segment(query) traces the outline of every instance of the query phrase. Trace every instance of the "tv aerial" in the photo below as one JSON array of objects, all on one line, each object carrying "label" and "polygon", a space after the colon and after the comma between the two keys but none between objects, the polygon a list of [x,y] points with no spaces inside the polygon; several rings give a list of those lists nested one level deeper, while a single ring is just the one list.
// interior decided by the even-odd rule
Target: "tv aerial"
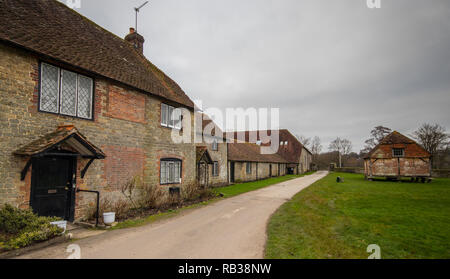
[{"label": "tv aerial", "polygon": [[148,4],[149,1],[147,1],[138,7],[134,8],[136,13],[135,24],[135,30],[137,34],[138,31],[138,13],[139,13],[141,8],[142,8],[147,4]]}]

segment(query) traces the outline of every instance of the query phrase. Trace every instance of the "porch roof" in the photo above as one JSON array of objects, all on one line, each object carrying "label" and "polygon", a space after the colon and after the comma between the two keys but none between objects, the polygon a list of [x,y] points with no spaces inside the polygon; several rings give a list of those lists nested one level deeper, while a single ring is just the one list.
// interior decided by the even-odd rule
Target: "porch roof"
[{"label": "porch roof", "polygon": [[73,126],[69,125],[70,126],[61,126],[54,132],[47,134],[14,152],[15,155],[24,156],[36,156],[48,152],[64,143],[79,154],[81,156],[89,158],[104,159],[106,156],[103,151],[90,142]]},{"label": "porch roof", "polygon": [[202,161],[204,161],[209,164],[213,164],[213,161],[208,151],[206,146],[197,146],[196,149],[196,162],[199,163]]}]

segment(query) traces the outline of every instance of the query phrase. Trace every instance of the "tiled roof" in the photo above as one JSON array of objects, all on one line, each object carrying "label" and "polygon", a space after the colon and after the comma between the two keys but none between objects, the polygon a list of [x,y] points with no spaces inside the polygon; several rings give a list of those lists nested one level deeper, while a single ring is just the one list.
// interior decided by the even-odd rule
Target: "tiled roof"
[{"label": "tiled roof", "polygon": [[228,146],[228,158],[230,161],[249,162],[272,163],[289,163],[284,158],[277,154],[261,154],[261,146],[255,144],[249,143],[229,143]]},{"label": "tiled roof", "polygon": [[[279,138],[280,142],[283,141],[288,141],[288,147],[282,146],[278,149],[277,154],[284,158],[286,160],[291,163],[298,164],[300,159],[301,154],[304,148],[307,152],[312,153],[308,149],[301,144],[296,137],[291,134],[288,130],[284,129],[279,130]],[[250,133],[257,132],[257,140],[261,140],[260,135],[264,135],[271,136],[273,131],[271,130],[263,130],[259,131],[247,131],[235,132],[234,137],[235,141],[239,139],[243,136],[245,142],[250,142]],[[270,143],[266,143],[262,145],[270,145]]]},{"label": "tiled roof", "polygon": [[396,131],[393,132],[384,138],[380,141],[380,144],[413,144],[416,142],[411,139],[407,137]]},{"label": "tiled roof", "polygon": [[177,84],[143,56],[134,49],[131,44],[102,28],[63,4],[55,0],[0,0],[0,41],[5,41],[37,53],[44,59],[48,57],[55,60],[107,78],[112,79],[132,87],[188,107],[193,108],[194,104]]},{"label": "tiled roof", "polygon": [[68,140],[73,137],[76,137],[77,141],[90,151],[90,153],[99,158],[104,158],[107,156],[100,149],[91,143],[73,126],[61,126],[54,132],[48,134],[36,140],[14,152],[15,155],[26,156],[31,156],[46,152],[47,151]]}]

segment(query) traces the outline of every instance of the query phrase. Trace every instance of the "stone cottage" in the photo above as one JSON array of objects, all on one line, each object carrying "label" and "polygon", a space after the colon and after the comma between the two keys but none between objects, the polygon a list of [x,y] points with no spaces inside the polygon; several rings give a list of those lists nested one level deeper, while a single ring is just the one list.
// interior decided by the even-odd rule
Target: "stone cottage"
[{"label": "stone cottage", "polygon": [[420,180],[424,181],[431,176],[431,155],[424,148],[414,141],[398,132],[394,131],[383,139],[373,150],[371,150],[365,158],[364,167],[365,165],[365,175],[366,179],[372,179],[378,177],[384,177],[397,179],[404,178],[410,178],[416,180]]},{"label": "stone cottage", "polygon": [[[228,159],[228,146],[223,132],[217,124],[207,115],[203,113],[196,113],[196,121],[198,123],[196,131],[197,142],[197,176],[200,185],[216,187],[224,186],[228,184],[228,169],[227,165]],[[209,163],[206,160],[208,156],[212,159]]]},{"label": "stone cottage", "polygon": [[[58,216],[70,221],[83,217],[84,212],[95,200],[95,196],[77,190],[99,191],[102,197],[109,197],[114,200],[120,199],[123,185],[135,177],[142,177],[144,182],[163,187],[179,187],[196,182],[196,150],[193,144],[175,144],[171,136],[173,131],[183,135],[185,126],[193,125],[193,103],[178,85],[158,68],[145,58],[143,51],[144,38],[132,29],[125,39],[116,36],[64,5],[55,0],[16,0],[0,2],[0,141],[2,146],[0,160],[0,204],[8,203],[25,208],[30,208],[42,215]],[[193,138],[193,130],[186,136]]]}]

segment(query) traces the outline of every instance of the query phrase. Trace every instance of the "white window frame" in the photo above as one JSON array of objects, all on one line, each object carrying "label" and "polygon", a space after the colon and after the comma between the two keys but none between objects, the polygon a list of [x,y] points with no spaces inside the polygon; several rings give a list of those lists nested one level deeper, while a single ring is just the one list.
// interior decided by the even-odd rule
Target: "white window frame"
[{"label": "white window frame", "polygon": [[162,159],[160,162],[160,184],[163,185],[181,184],[182,178],[182,161],[175,159]]},{"label": "white window frame", "polygon": [[[164,103],[161,103],[161,126],[164,127],[180,130],[182,129],[182,112],[180,108],[176,108],[172,106],[168,105]],[[172,113],[169,112],[172,111]]]},{"label": "white window frame", "polygon": [[[41,62],[40,69],[39,108],[39,112],[44,112],[74,117],[82,119],[91,120],[93,119],[94,101],[94,79],[90,77],[83,75],[78,74],[78,73],[61,68],[47,63]],[[44,67],[52,67],[58,69],[58,82],[57,86],[58,90],[57,97],[57,110],[53,111],[45,110],[42,103],[43,99],[43,81]],[[67,72],[72,73],[76,75],[75,94],[75,113],[73,114],[63,113],[62,110],[63,105],[62,92],[63,85],[64,81],[63,76],[63,72]],[[78,106],[79,94],[79,82],[80,76],[90,80],[90,94],[91,92],[90,101],[90,117],[79,116]]]}]

